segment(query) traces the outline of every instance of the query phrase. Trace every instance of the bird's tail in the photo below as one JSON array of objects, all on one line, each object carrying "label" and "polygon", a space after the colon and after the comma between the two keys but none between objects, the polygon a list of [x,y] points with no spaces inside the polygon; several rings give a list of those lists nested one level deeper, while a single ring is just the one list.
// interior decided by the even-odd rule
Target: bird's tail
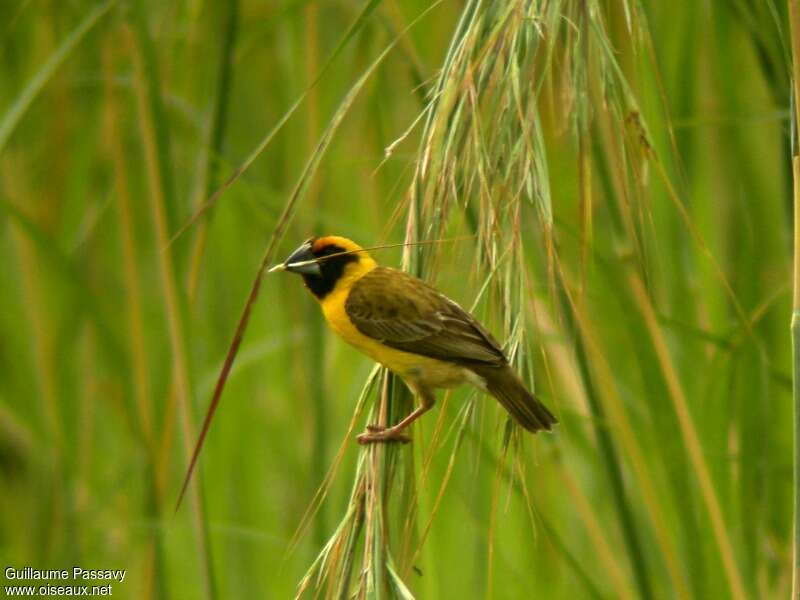
[{"label": "bird's tail", "polygon": [[534,432],[541,430],[551,430],[553,424],[557,423],[556,417],[540,402],[530,393],[510,366],[506,365],[500,367],[486,366],[471,367],[475,373],[484,379],[488,393],[495,397],[520,425],[529,431]]}]

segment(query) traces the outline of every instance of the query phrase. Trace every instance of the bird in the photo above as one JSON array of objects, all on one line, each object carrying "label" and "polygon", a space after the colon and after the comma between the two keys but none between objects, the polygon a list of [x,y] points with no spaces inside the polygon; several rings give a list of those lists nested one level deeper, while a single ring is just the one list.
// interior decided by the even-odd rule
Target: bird
[{"label": "bird", "polygon": [[340,236],[328,235],[308,239],[283,262],[272,267],[269,271],[285,271],[301,275],[306,287],[318,302],[329,326],[343,340],[400,377],[419,401],[419,406],[393,426],[368,425],[366,431],[356,438],[362,444],[396,441],[408,442],[407,428],[435,405],[435,391],[470,384],[496,398],[517,423],[530,432],[549,431],[558,420],[526,387],[510,365],[500,344],[474,317],[455,302],[423,281],[403,271],[379,265],[366,250],[351,240]]}]

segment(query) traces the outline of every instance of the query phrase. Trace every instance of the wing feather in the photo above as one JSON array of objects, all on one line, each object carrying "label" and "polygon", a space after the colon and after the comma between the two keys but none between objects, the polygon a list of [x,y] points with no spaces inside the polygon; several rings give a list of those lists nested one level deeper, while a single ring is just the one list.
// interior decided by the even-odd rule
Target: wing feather
[{"label": "wing feather", "polygon": [[362,334],[380,341],[393,348],[434,358],[465,364],[501,365],[507,363],[499,343],[471,315],[450,299],[418,279],[404,272],[384,267],[378,267],[361,278],[353,285],[345,304],[345,310],[354,325]]}]

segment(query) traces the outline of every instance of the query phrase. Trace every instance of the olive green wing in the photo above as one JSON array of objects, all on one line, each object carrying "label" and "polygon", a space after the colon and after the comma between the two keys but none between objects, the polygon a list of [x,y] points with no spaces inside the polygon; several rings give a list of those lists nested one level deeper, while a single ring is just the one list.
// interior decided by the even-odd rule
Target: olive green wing
[{"label": "olive green wing", "polygon": [[506,365],[506,359],[498,342],[471,315],[445,296],[413,276],[390,268],[378,267],[361,278],[353,285],[345,304],[345,311],[355,326],[362,334],[380,341],[393,348],[434,358],[465,364]]}]

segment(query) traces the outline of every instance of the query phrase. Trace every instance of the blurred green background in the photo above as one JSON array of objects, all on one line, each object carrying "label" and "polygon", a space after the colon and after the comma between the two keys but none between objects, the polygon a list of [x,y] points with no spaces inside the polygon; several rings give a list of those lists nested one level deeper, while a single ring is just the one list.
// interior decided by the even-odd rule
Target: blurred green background
[{"label": "blurred green background", "polygon": [[[353,483],[368,472],[388,474],[379,497],[358,506],[385,509],[386,528],[352,527],[351,565],[328,569],[319,589],[311,582],[304,597],[335,597],[338,583],[358,597],[481,598],[786,598],[791,581],[791,384],[789,360],[791,205],[788,32],[784,5],[766,1],[685,2],[573,0],[529,2],[332,1],[115,2],[6,0],[0,8],[0,567],[129,569],[113,595],[125,598],[293,598],[304,575],[354,503]],[[172,512],[192,444],[266,246],[273,239],[278,260],[311,234],[340,233],[366,246],[415,239],[460,238],[411,252],[408,265],[476,314],[515,351],[516,363],[562,422],[554,434],[531,437],[511,429],[497,404],[467,390],[456,390],[415,428],[412,447],[364,451],[352,439],[368,418],[351,419],[372,363],[332,336],[297,277],[267,275],[200,461],[196,483],[177,515]],[[173,244],[171,237],[243,164],[248,167]],[[318,511],[306,513],[330,468],[335,467]],[[377,538],[390,552],[365,560],[364,544]],[[375,252],[382,264],[401,266],[400,249]],[[290,220],[280,216],[294,197]]]}]

